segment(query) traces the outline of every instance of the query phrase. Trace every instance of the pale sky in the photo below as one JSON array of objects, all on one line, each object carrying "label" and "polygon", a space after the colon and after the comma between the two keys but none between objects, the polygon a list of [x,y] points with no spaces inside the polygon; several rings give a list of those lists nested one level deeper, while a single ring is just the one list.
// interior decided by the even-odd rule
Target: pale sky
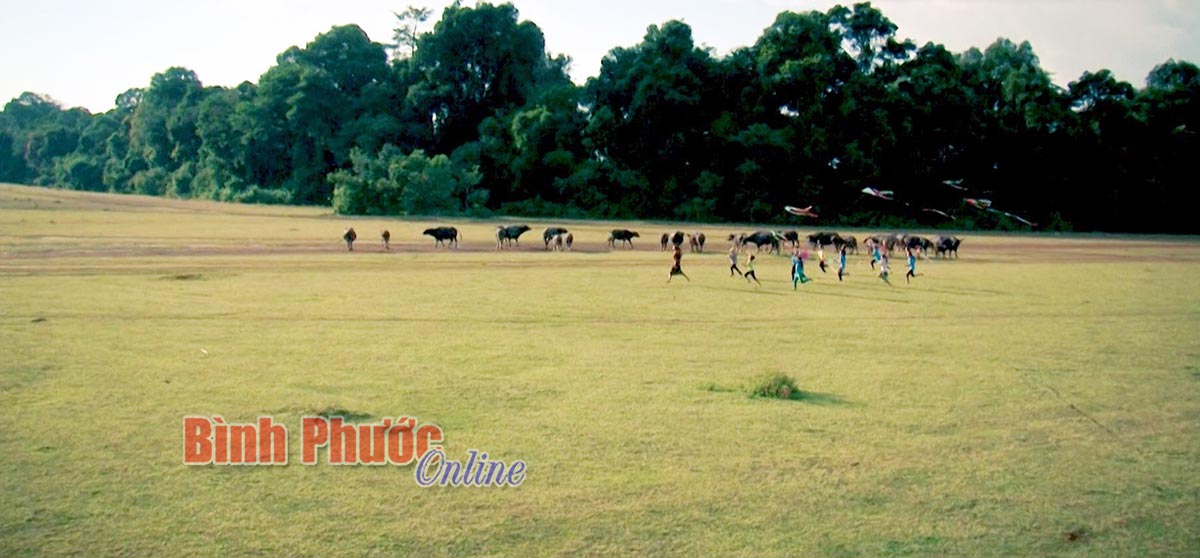
[{"label": "pale sky", "polygon": [[[112,109],[116,95],[130,88],[147,86],[152,75],[174,65],[193,69],[205,85],[233,86],[243,81],[254,81],[274,63],[276,55],[293,45],[303,46],[334,25],[357,23],[377,42],[390,42],[396,13],[411,4],[433,8],[435,20],[448,0],[113,0],[0,0],[0,105],[26,91],[48,94],[66,106],[82,106],[96,113]],[[1150,69],[1172,57],[1200,64],[1200,0],[876,0],[873,4],[899,26],[898,36],[923,44],[932,40],[957,53],[973,46],[984,48],[998,37],[1031,42],[1044,67],[1062,87],[1085,72],[1110,68],[1118,78],[1141,88]],[[602,56],[616,46],[632,46],[641,40],[647,26],[678,18],[691,25],[696,43],[714,47],[719,55],[754,42],[781,11],[827,11],[836,1],[786,0],[513,0],[523,19],[534,21],[544,32],[548,51],[572,57],[572,77],[580,84],[598,72]]]}]

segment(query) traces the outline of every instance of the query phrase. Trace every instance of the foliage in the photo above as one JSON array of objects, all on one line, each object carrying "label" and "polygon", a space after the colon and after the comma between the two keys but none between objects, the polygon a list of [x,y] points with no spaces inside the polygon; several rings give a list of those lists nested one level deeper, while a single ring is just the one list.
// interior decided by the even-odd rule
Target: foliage
[{"label": "foliage", "polygon": [[[753,44],[720,57],[697,43],[688,24],[676,20],[649,26],[641,43],[611,49],[596,76],[580,87],[568,79],[569,59],[546,52],[543,31],[508,4],[454,2],[429,29],[430,9],[411,6],[398,14],[389,44],[374,43],[357,25],[335,26],[306,45],[287,48],[256,83],[206,88],[192,70],[173,66],[115,98],[115,108],[100,115],[63,107],[46,95],[23,93],[0,110],[0,181],[235,201],[332,205],[336,211],[359,214],[522,212],[533,215],[797,223],[779,209],[784,205],[814,205],[824,224],[986,228],[1024,227],[961,204],[964,194],[944,185],[958,179],[975,195],[1054,230],[1200,233],[1200,221],[1192,219],[1191,156],[1200,150],[1200,70],[1191,62],[1168,60],[1153,70],[1140,90],[1103,69],[1085,73],[1063,89],[1052,82],[1030,44],[1001,40],[956,54],[937,44],[916,45],[898,35],[899,27],[868,2],[817,11],[781,13]],[[907,205],[861,196],[863,185],[893,190]],[[920,208],[948,209],[958,220],[937,220]]]},{"label": "foliage", "polygon": [[748,389],[750,395],[754,397],[760,397],[784,399],[798,398],[801,394],[800,390],[796,387],[794,380],[788,376],[780,374],[768,374],[752,382]]},{"label": "foliage", "polygon": [[387,145],[374,157],[361,150],[354,151],[351,156],[352,164],[350,169],[335,171],[328,177],[334,188],[333,205],[337,213],[371,215],[446,215],[458,213],[463,207],[463,199],[467,205],[481,197],[471,190],[480,183],[480,175],[476,169],[455,162],[445,155],[428,156],[420,149],[404,155],[396,146]]}]

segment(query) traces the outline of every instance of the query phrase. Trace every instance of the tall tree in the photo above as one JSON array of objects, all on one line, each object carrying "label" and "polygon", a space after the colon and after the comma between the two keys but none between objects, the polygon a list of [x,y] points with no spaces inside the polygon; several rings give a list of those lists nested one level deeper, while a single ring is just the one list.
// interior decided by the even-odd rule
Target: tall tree
[{"label": "tall tree", "polygon": [[404,12],[394,13],[398,25],[393,31],[393,42],[390,46],[393,52],[393,58],[398,59],[405,57],[411,57],[415,54],[422,27],[432,13],[431,9],[424,7],[417,7],[409,5]]},{"label": "tall tree", "polygon": [[591,116],[587,135],[589,144],[609,173],[611,193],[606,196],[618,209],[618,214],[675,217],[677,208],[696,196],[695,180],[705,168],[706,132],[715,115],[715,107],[705,102],[716,69],[710,53],[694,44],[690,27],[683,22],[670,21],[660,26],[650,25],[642,43],[631,48],[616,48],[603,59],[599,76],[588,80],[586,98]]},{"label": "tall tree", "polygon": [[524,105],[530,95],[551,72],[553,64],[544,51],[544,40],[541,30],[530,21],[518,22],[519,13],[512,4],[493,5],[482,1],[473,8],[453,4],[445,9],[433,32],[422,35],[413,62],[422,79],[410,89],[409,98],[421,109],[432,130],[437,151],[448,152],[478,137],[477,126],[495,113]]}]

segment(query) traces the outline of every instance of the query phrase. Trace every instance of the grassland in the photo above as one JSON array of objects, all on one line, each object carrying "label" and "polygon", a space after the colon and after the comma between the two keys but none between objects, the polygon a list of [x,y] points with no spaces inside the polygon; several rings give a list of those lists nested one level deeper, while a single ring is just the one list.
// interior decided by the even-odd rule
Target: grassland
[{"label": "grassland", "polygon": [[[541,251],[538,220],[520,249],[496,253],[491,240],[493,222],[459,222],[466,240],[460,250],[434,251],[420,232],[431,222],[338,218],[319,208],[248,207],[0,186],[0,556],[833,556],[1196,556],[1200,548],[1200,244],[1192,239],[967,235],[959,261],[921,261],[917,282],[884,284],[854,255],[845,284],[810,267],[817,281],[792,292],[786,258],[762,258],[763,289],[728,276],[721,240],[729,228],[706,226],[711,251],[683,259],[692,282],[665,283],[668,261],[649,237],[636,250],[609,251],[603,242],[611,223],[570,223],[579,251],[559,254]],[[408,414],[443,426],[452,458],[478,447],[497,459],[527,461],[528,479],[516,489],[418,488],[409,467],[301,467],[298,455],[299,416],[331,408],[379,419]],[[285,467],[186,467],[181,464],[181,416],[221,415],[234,423],[269,414],[292,428],[292,465]],[[790,375],[805,393],[791,401],[750,398],[745,386],[767,373]],[[361,233],[358,251],[346,253],[337,240],[347,224]],[[393,232],[393,251],[385,254],[373,240],[383,227]],[[677,226],[632,223],[646,238]]]}]

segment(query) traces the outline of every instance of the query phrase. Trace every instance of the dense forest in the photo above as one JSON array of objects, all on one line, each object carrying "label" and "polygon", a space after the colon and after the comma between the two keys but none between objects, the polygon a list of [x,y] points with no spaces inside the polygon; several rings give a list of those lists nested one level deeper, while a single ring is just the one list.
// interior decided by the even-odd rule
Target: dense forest
[{"label": "dense forest", "polygon": [[[869,3],[804,13],[782,12],[753,45],[719,56],[697,43],[688,25],[677,20],[649,27],[641,44],[610,50],[598,75],[577,86],[567,76],[569,60],[546,52],[542,31],[509,4],[453,4],[433,23],[429,9],[411,8],[397,16],[395,37],[387,44],[374,42],[356,25],[334,27],[303,47],[289,47],[259,79],[230,88],[204,86],[193,71],[175,66],[153,76],[148,87],[127,90],[103,115],[61,106],[44,94],[26,93],[6,104],[0,116],[0,181],[79,189],[247,202],[331,205],[338,213],[382,215],[511,215],[798,223],[781,208],[813,205],[820,218],[810,224],[1024,228],[1017,220],[970,206],[964,197],[984,198],[1049,230],[1199,233],[1191,158],[1200,155],[1200,71],[1190,62],[1169,60],[1154,68],[1141,88],[1116,80],[1107,69],[1085,73],[1064,89],[1054,84],[1029,44],[999,39],[985,49],[954,53],[935,43],[918,46],[897,36],[897,26]],[[862,194],[865,186],[894,191],[894,201]]]}]

